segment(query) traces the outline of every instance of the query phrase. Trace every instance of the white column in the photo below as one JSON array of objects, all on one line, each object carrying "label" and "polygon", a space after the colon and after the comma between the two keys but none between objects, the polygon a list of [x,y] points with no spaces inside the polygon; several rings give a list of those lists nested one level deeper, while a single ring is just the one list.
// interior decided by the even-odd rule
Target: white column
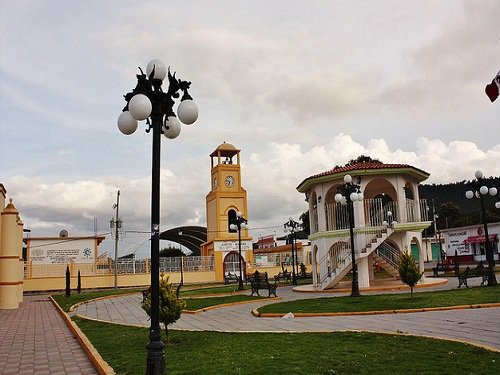
[{"label": "white column", "polygon": [[369,264],[368,257],[362,257],[364,258],[360,258],[357,262],[358,272],[358,279],[359,287],[362,288],[369,287],[370,285]]}]

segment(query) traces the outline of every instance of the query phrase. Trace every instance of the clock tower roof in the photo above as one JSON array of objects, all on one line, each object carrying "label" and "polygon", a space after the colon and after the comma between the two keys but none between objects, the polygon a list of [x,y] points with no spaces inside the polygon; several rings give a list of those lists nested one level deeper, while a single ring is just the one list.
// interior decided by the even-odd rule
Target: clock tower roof
[{"label": "clock tower roof", "polygon": [[220,156],[221,157],[231,157],[239,153],[240,150],[236,148],[236,147],[229,143],[223,142],[225,143],[220,144],[210,155],[212,157]]}]

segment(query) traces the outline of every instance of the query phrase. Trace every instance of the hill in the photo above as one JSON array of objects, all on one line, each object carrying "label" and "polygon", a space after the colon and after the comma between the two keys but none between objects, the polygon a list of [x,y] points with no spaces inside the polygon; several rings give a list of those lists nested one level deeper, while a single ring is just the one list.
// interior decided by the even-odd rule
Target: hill
[{"label": "hill", "polygon": [[[472,181],[463,181],[447,184],[423,184],[419,186],[419,194],[421,199],[426,199],[430,207],[429,216],[432,221],[433,207],[438,215],[437,225],[438,229],[451,228],[466,225],[472,225],[481,223],[481,209],[479,199],[467,199],[464,193],[468,190],[474,190],[474,186]],[[484,178],[485,185],[489,187],[495,187],[499,190],[499,194],[494,197],[488,195],[484,197],[486,215],[488,222],[495,222],[500,221],[500,209],[496,209],[495,202],[500,200],[500,177]]]}]

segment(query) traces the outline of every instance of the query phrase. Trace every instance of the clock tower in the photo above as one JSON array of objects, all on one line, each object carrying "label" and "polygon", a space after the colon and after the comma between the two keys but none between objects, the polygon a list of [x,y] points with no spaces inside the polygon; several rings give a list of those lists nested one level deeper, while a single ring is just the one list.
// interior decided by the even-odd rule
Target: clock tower
[{"label": "clock tower", "polygon": [[[231,230],[230,226],[236,218],[237,212],[241,212],[243,218],[248,219],[247,193],[241,184],[240,150],[228,143],[224,142],[220,145],[210,154],[211,162],[211,188],[206,197],[207,242],[201,245],[201,256],[214,256],[215,281],[224,281],[224,275],[230,272],[239,274],[239,247],[237,230]],[[246,263],[250,265],[253,259],[252,240],[247,229],[241,229],[241,248],[242,252],[243,276],[247,270]]]}]

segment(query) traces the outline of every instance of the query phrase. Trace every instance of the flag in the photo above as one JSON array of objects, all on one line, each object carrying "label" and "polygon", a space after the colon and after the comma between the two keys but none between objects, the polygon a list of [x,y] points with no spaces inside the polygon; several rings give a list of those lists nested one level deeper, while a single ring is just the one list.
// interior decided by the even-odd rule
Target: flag
[{"label": "flag", "polygon": [[499,72],[490,84],[486,85],[485,92],[489,98],[491,102],[493,102],[497,99],[499,95],[500,83],[500,72]]}]

